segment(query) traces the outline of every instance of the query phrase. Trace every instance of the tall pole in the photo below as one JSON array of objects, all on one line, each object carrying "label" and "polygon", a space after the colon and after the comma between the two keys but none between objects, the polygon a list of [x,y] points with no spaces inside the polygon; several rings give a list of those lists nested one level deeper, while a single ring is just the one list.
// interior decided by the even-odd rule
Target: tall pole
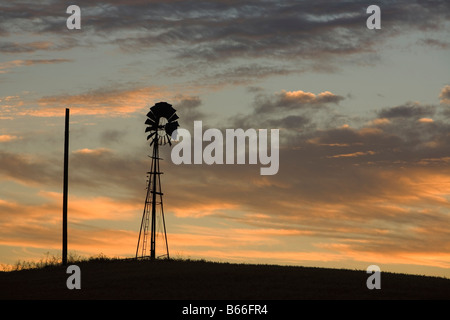
[{"label": "tall pole", "polygon": [[66,108],[65,119],[65,132],[64,155],[64,173],[63,196],[63,233],[62,256],[62,264],[67,266],[67,209],[68,187],[68,160],[69,138],[69,114],[70,112],[68,108]]}]

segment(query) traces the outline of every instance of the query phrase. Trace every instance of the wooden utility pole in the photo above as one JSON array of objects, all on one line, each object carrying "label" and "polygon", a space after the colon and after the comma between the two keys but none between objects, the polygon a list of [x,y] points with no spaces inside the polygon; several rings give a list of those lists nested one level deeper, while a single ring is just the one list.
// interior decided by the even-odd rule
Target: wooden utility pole
[{"label": "wooden utility pole", "polygon": [[63,232],[62,255],[62,264],[67,266],[67,217],[68,183],[68,160],[69,138],[69,114],[70,112],[68,108],[66,108],[65,119],[65,132],[64,155],[64,174],[63,197]]}]

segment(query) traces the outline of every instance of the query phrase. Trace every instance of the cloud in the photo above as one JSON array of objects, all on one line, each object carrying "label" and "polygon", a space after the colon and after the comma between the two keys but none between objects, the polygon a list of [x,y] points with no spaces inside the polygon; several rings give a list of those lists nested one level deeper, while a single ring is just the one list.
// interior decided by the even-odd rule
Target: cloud
[{"label": "cloud", "polygon": [[[164,172],[165,213],[181,219],[207,218],[221,223],[238,224],[245,228],[289,230],[289,237],[305,239],[339,257],[374,256],[384,262],[401,261],[443,266],[450,263],[445,257],[438,261],[428,247],[440,247],[440,254],[448,254],[450,250],[446,244],[446,232],[439,226],[448,224],[449,203],[447,199],[450,173],[448,163],[450,143],[447,138],[450,128],[449,124],[440,120],[428,121],[426,117],[435,115],[439,110],[437,106],[406,103],[398,107],[386,108],[374,114],[375,118],[364,122],[359,126],[331,126],[314,126],[318,120],[316,112],[302,113],[334,105],[344,100],[341,96],[325,91],[316,94],[298,90],[262,96],[260,90],[254,94],[261,99],[255,99],[253,108],[244,118],[255,115],[260,103],[282,108],[288,112],[283,115],[267,110],[251,123],[258,127],[268,123],[289,128],[291,136],[280,145],[280,169],[277,175],[260,181],[259,169],[252,165],[220,166],[195,165],[178,166],[163,160]],[[148,165],[145,160],[127,156],[105,148],[74,150],[71,157],[73,185],[82,186],[86,193],[94,190],[99,199],[106,196],[121,199],[127,203],[141,200],[145,188],[142,176]],[[176,111],[199,112],[203,101],[197,96],[177,96]],[[279,241],[279,246],[288,243],[281,234],[260,234],[261,241]],[[169,235],[173,232],[176,239],[182,233],[169,229]],[[319,117],[334,117],[331,113],[325,112]],[[252,251],[253,240],[246,243]],[[199,237],[199,244],[209,240]],[[249,213],[265,218],[252,218]],[[182,250],[183,246],[176,240],[178,248]],[[293,130],[308,126],[308,130]],[[219,247],[225,253],[226,247]]]},{"label": "cloud", "polygon": [[111,144],[123,142],[124,137],[128,134],[127,133],[126,131],[111,129],[107,129],[109,130],[104,130],[100,135],[100,143],[103,145],[109,145]]},{"label": "cloud", "polygon": [[358,152],[344,154],[340,154],[331,156],[327,156],[330,158],[334,158],[349,157],[356,157],[369,155],[373,155],[376,153],[373,151],[363,151],[365,152],[360,151]]},{"label": "cloud", "polygon": [[323,92],[316,95],[312,93],[299,90],[297,91],[285,91],[283,90],[280,95],[282,99],[290,100],[294,100],[300,103],[318,104],[327,103],[337,103],[345,98],[343,97],[334,95],[334,94],[328,91]]},{"label": "cloud", "polygon": [[[108,229],[100,227],[98,223],[103,220],[123,222],[137,217],[136,213],[142,210],[142,206],[107,197],[84,197],[69,195],[69,214],[68,229],[69,234],[70,252],[81,254],[97,255],[101,253],[113,255],[122,255],[129,252],[135,246],[137,238],[137,231],[133,232],[125,229]],[[29,198],[33,198],[33,204],[28,201],[14,202],[0,199],[0,209],[2,213],[0,217],[0,244],[4,246],[22,247],[39,249],[43,252],[55,251],[60,252],[61,235],[60,230],[62,214],[61,206],[62,194],[57,192],[41,191],[36,195],[31,193]],[[26,258],[27,262],[30,256]]]},{"label": "cloud", "polygon": [[442,104],[450,104],[450,85],[446,85],[444,88],[443,87],[439,96],[440,100]]},{"label": "cloud", "polygon": [[379,117],[388,119],[393,118],[406,118],[415,117],[415,118],[419,117],[430,116],[434,114],[436,108],[433,106],[423,106],[419,104],[415,103],[407,103],[407,104],[390,108],[384,109],[378,112]]},{"label": "cloud", "polygon": [[[410,102],[380,110],[358,122],[340,111],[340,105],[346,103],[345,94],[322,88],[317,91],[285,90],[272,94],[258,90],[248,112],[228,120],[232,127],[281,128],[280,169],[277,175],[263,179],[259,175],[259,166],[243,165],[229,166],[174,166],[165,156],[163,181],[168,218],[188,221],[199,217],[217,225],[209,230],[197,230],[195,236],[184,230],[171,231],[177,238],[177,245],[185,249],[189,233],[199,247],[213,242],[214,252],[220,256],[254,257],[269,249],[258,247],[258,243],[281,246],[284,251],[273,257],[298,261],[310,259],[369,259],[449,266],[448,232],[442,227],[448,225],[450,125],[441,116],[444,107]],[[172,68],[165,74],[166,66],[161,65],[161,76],[187,76],[194,90],[175,97],[168,89],[157,86],[105,86],[92,90],[25,99],[21,96],[2,98],[1,119],[15,116],[62,117],[67,106],[75,116],[132,117],[158,101],[171,99],[184,123],[205,118],[208,109],[198,92],[198,83],[213,89],[227,84],[246,85],[269,76],[284,76],[311,70],[333,72],[344,65],[339,62],[364,64],[377,55],[385,42],[399,35],[413,33],[422,38],[421,31],[432,31],[433,39],[428,38],[420,43],[438,48],[446,46],[446,40],[438,37],[449,17],[449,1],[384,3],[382,7],[383,33],[368,32],[365,26],[367,4],[356,1],[335,2],[249,1],[103,1],[95,2],[79,1],[83,14],[82,33],[68,33],[65,27],[65,4],[52,2],[41,3],[21,2],[0,5],[0,34],[5,36],[0,44],[0,52],[8,54],[38,54],[83,45],[118,47],[126,53],[162,52]],[[145,174],[149,165],[143,152],[133,150],[121,153],[113,149],[123,130],[111,126],[98,131],[101,148],[90,141],[86,146],[78,145],[70,159],[72,192],[76,192],[73,205],[78,215],[72,234],[77,245],[87,250],[121,245],[121,240],[135,246],[136,235],[121,228],[141,206],[145,190]],[[3,150],[0,154],[0,176],[9,184],[19,183],[35,189],[60,188],[62,160]],[[13,233],[9,223],[2,224],[2,232],[22,244],[30,244],[34,236],[44,240],[39,245],[58,244],[54,219],[60,210],[59,194],[40,193],[46,202],[35,206],[6,200],[0,201],[1,211],[17,214],[33,212],[51,218],[52,226],[46,229],[42,224],[23,225],[29,233]],[[20,67],[68,62],[63,59],[33,60],[21,57],[0,64],[0,72],[7,73]],[[92,219],[104,220],[103,212],[116,211],[114,218],[127,217],[117,230],[103,229],[91,224]],[[227,225],[238,236],[229,247],[225,247],[228,233]],[[446,86],[441,90],[440,102],[447,105],[450,98]],[[24,39],[31,34],[40,36],[19,43],[10,39],[20,34]],[[294,248],[296,243],[306,243],[314,253]],[[8,149],[18,140],[5,133]],[[46,242],[51,233],[53,240]]]},{"label": "cloud", "polygon": [[[71,222],[75,224],[78,223],[86,223],[86,221],[104,220],[115,221],[127,220],[135,216],[142,208],[142,203],[133,203],[124,201],[119,198],[114,199],[109,197],[101,196],[92,196],[84,197],[76,195],[70,195],[68,201],[70,204],[70,210]],[[59,203],[62,198],[62,194],[57,192],[47,192],[40,191],[40,196],[51,202]]]},{"label": "cloud", "polygon": [[0,52],[7,53],[11,53],[15,54],[20,53],[29,53],[34,52],[38,50],[47,50],[53,46],[53,43],[52,43],[48,41],[36,41],[34,42],[25,43],[9,42],[0,42]]},{"label": "cloud", "polygon": [[177,110],[177,114],[180,118],[181,123],[180,125],[184,128],[188,128],[193,125],[193,122],[197,120],[204,120],[209,116],[201,109],[202,105],[202,102],[199,96],[181,95],[179,94],[174,97],[173,102],[173,107]]},{"label": "cloud", "polygon": [[14,140],[19,139],[19,137],[14,135],[0,135],[0,143],[9,142]]},{"label": "cloud", "polygon": [[[208,182],[204,185],[201,178],[189,181],[172,170],[168,171],[177,176],[178,192],[168,192],[166,212],[172,212],[172,207],[185,208],[184,215],[177,213],[180,218],[197,217],[206,214],[212,219],[226,223],[240,223],[241,225],[263,230],[267,228],[287,228],[295,239],[300,235],[315,243],[323,239],[330,243],[346,245],[347,250],[333,250],[334,253],[340,252],[348,258],[348,251],[354,252],[351,256],[358,260],[361,254],[377,256],[380,263],[387,263],[406,254],[420,254],[428,260],[414,263],[449,266],[450,260],[439,261],[433,260],[434,253],[426,249],[432,247],[438,248],[441,253],[449,252],[450,248],[446,244],[446,231],[438,226],[449,223],[447,213],[450,207],[447,200],[449,175],[448,169],[442,174],[442,168],[420,168],[420,166],[399,169],[400,165],[379,162],[371,165],[361,156],[336,158],[319,157],[317,153],[310,155],[313,148],[301,151],[285,151],[279,156],[282,161],[279,174],[270,179],[273,183],[266,185],[252,185],[252,171],[248,169],[231,168],[223,172],[218,168],[201,167]],[[253,219],[238,212],[253,212],[266,218]],[[221,202],[235,206],[230,211],[221,209]],[[278,187],[277,182],[289,183],[289,188]],[[332,147],[320,146],[321,149],[332,151]],[[233,181],[247,181],[246,184],[234,184]],[[185,183],[189,185],[189,190],[181,188]],[[279,237],[268,237],[284,243]],[[332,161],[341,159],[347,161],[338,163]],[[218,208],[213,211],[205,208]],[[166,186],[171,183],[166,180]],[[192,203],[193,197],[197,202]],[[423,234],[427,230],[434,230]]]},{"label": "cloud", "polygon": [[[445,22],[448,18],[448,3],[444,1],[436,1],[431,4],[419,1],[387,3],[383,3],[383,38],[376,34],[367,32],[365,25],[367,4],[356,1],[348,1],[339,3],[327,2],[318,4],[312,1],[301,2],[281,1],[252,1],[239,2],[217,1],[213,2],[203,1],[134,1],[130,3],[104,0],[96,3],[82,1],[77,3],[83,10],[83,29],[85,35],[66,37],[78,41],[89,42],[88,37],[98,38],[100,43],[108,43],[120,46],[126,52],[137,52],[156,47],[164,48],[168,54],[179,59],[195,61],[212,61],[220,63],[243,57],[255,59],[302,61],[324,61],[348,55],[363,54],[371,55],[376,52],[382,39],[396,36],[400,33],[431,30],[443,30]],[[19,33],[28,32],[36,32],[53,35],[66,35],[65,21],[66,17],[64,3],[45,3],[38,5],[18,3],[2,7],[0,18],[0,30]],[[26,52],[43,45],[38,43],[20,44],[7,43],[3,45],[5,51],[19,51]],[[441,39],[431,39],[425,43],[442,43]],[[92,46],[96,41],[90,41]]]},{"label": "cloud", "polygon": [[78,155],[89,155],[98,156],[105,155],[103,154],[109,155],[112,153],[111,150],[104,148],[94,149],[85,148],[81,149],[73,151],[73,154]]},{"label": "cloud", "polygon": [[14,181],[26,185],[35,185],[48,184],[53,185],[60,181],[61,176],[57,166],[55,167],[54,161],[48,160],[45,161],[36,156],[28,154],[18,154],[4,151],[0,151],[0,175],[5,179]]},{"label": "cloud", "polygon": [[229,204],[222,202],[214,204],[207,204],[205,205],[199,204],[195,206],[188,207],[182,206],[181,207],[173,206],[171,208],[171,212],[174,212],[175,216],[180,217],[193,217],[197,218],[215,214],[219,213],[223,211],[235,209],[237,206],[234,204]]},{"label": "cloud", "polygon": [[[161,163],[164,173],[163,190],[167,220],[183,221],[168,226],[169,244],[175,251],[181,250],[193,255],[214,254],[218,257],[237,258],[249,254],[255,258],[274,245],[295,256],[279,255],[280,261],[323,261],[322,251],[328,261],[347,259],[361,261],[370,257],[382,263],[404,263],[448,267],[450,251],[444,226],[449,224],[450,202],[449,140],[450,125],[436,116],[433,122],[421,120],[426,116],[438,114],[440,106],[404,103],[402,108],[386,108],[358,126],[334,126],[328,121],[329,126],[313,126],[319,120],[316,113],[302,114],[306,110],[317,110],[315,103],[328,106],[344,100],[335,98],[336,94],[315,94],[299,90],[268,95],[260,102],[276,102],[291,99],[304,105],[287,108],[289,113],[281,116],[273,112],[265,112],[263,117],[254,119],[253,125],[270,123],[290,128],[290,135],[280,146],[280,170],[275,176],[259,177],[259,166],[243,165],[175,165],[167,159]],[[71,171],[70,180],[73,197],[71,203],[77,222],[72,226],[73,244],[81,250],[109,252],[130,252],[129,246],[134,247],[138,235],[122,227],[117,233],[96,226],[95,221],[106,219],[122,222],[131,228],[132,221],[138,229],[145,191],[145,180],[143,176],[148,168],[148,159],[132,152],[123,153],[107,148],[82,147],[73,151],[70,158]],[[36,187],[61,185],[60,173],[49,160],[3,152],[0,158],[0,174],[6,179]],[[22,233],[43,238],[36,246],[56,245],[59,236],[40,224],[29,227],[18,236],[7,231],[8,221],[2,220],[1,227],[5,230],[5,243],[28,244]],[[39,196],[46,201],[37,207],[36,215],[60,212],[59,193],[41,192]],[[199,96],[177,96],[176,111],[200,112],[202,102]],[[4,212],[26,212],[29,205],[3,200],[0,205]],[[199,219],[208,219],[210,229],[187,231],[191,223],[197,226]],[[311,249],[308,253],[292,244],[306,242]],[[231,244],[224,241],[229,231],[236,235]],[[247,116],[252,116],[258,105],[256,101]],[[319,116],[334,117],[328,110]],[[292,130],[297,127],[309,126],[309,130]],[[108,238],[118,245],[115,251]],[[114,213],[114,217],[108,218],[105,213]],[[128,243],[128,249],[118,243]],[[186,248],[187,238],[192,246]]]},{"label": "cloud", "polygon": [[202,104],[201,99],[197,96],[188,96],[178,95],[175,97],[178,101],[176,104],[178,108],[185,109],[189,109],[190,112],[197,108]]},{"label": "cloud", "polygon": [[244,128],[280,128],[285,129],[279,139],[285,140],[292,131],[295,135],[299,132],[306,132],[316,130],[318,125],[322,125],[322,121],[330,121],[330,116],[326,113],[334,113],[332,107],[336,106],[345,99],[343,96],[335,94],[329,91],[324,91],[317,94],[301,90],[291,91],[282,90],[279,92],[272,94],[265,93],[264,91],[258,90],[255,94],[253,103],[251,105],[251,112],[247,114],[239,114],[228,119],[227,127]]},{"label": "cloud", "polygon": [[304,116],[292,115],[290,115],[283,118],[279,119],[268,120],[267,123],[271,126],[269,127],[277,128],[298,129],[303,127],[309,123],[310,119]]},{"label": "cloud", "polygon": [[[273,76],[284,76],[292,74],[299,74],[304,72],[308,69],[305,67],[301,68],[297,68],[290,65],[282,66],[279,61],[277,66],[272,63],[274,62],[264,61],[260,61],[262,62],[235,66],[226,67],[222,70],[213,70],[211,73],[201,77],[197,80],[199,84],[204,87],[222,87],[226,85],[246,85],[252,83],[257,79],[259,80]],[[180,66],[176,68],[179,70],[184,67]]]},{"label": "cloud", "polygon": [[417,42],[420,44],[422,44],[428,46],[435,47],[441,49],[447,49],[450,47],[450,43],[435,39],[429,38],[425,39],[422,39]]},{"label": "cloud", "polygon": [[27,54],[36,53],[39,51],[45,52],[48,51],[60,51],[70,49],[76,46],[78,47],[87,46],[87,44],[81,43],[78,39],[65,36],[61,35],[55,41],[50,37],[41,36],[46,40],[29,42],[4,41],[0,42],[0,52],[7,54]]},{"label": "cloud", "polygon": [[106,88],[101,88],[78,94],[59,95],[42,97],[37,102],[40,107],[29,110],[24,110],[23,114],[42,117],[62,116],[62,106],[70,108],[71,115],[94,115],[108,117],[112,117],[125,116],[142,110],[148,106],[149,102],[153,101],[157,101],[166,94],[162,88],[150,86],[151,87],[140,87],[128,89]]},{"label": "cloud", "polygon": [[51,64],[68,62],[72,62],[74,60],[68,59],[33,59],[31,60],[14,60],[2,63],[0,63],[0,74],[3,73],[9,73],[11,69],[18,67],[25,66],[30,66],[40,64]]},{"label": "cloud", "polygon": [[71,116],[82,116],[117,117],[126,117],[138,112],[143,112],[151,104],[171,98],[173,95],[168,93],[165,88],[158,86],[144,86],[130,87],[126,85],[110,85],[112,86],[103,87],[76,94],[62,94],[47,96],[36,97],[34,93],[26,92],[21,96],[9,96],[0,98],[0,118],[8,119],[12,119],[19,116],[48,117],[63,117],[65,108],[69,108]]},{"label": "cloud", "polygon": [[24,104],[23,98],[17,95],[8,95],[10,96],[0,97],[0,119],[8,120],[13,119],[16,114],[18,108],[21,108]]},{"label": "cloud", "polygon": [[[81,148],[71,152],[69,156],[69,184],[74,192],[83,196],[95,194],[100,197],[109,197],[114,196],[123,199],[135,199],[140,196],[143,188],[145,189],[145,173],[150,165],[146,161],[145,152],[142,156],[142,160],[131,157],[127,154],[120,154],[108,148]],[[56,158],[49,156],[1,151],[0,156],[0,177],[5,181],[11,181],[27,187],[43,190],[62,187],[63,171],[62,154]]]},{"label": "cloud", "polygon": [[[235,124],[248,124],[254,127],[264,127],[267,123],[298,129],[308,125],[308,130],[290,130],[289,139],[284,139],[280,146],[280,168],[277,174],[260,182],[257,169],[249,165],[233,166],[168,166],[165,185],[177,185],[177,193],[167,192],[168,213],[175,207],[178,216],[185,219],[203,216],[202,207],[209,218],[226,223],[239,223],[250,228],[263,229],[276,227],[292,230],[292,235],[319,247],[323,238],[323,248],[343,257],[360,260],[362,255],[373,257],[384,263],[407,263],[448,267],[450,251],[446,238],[446,231],[441,226],[449,223],[450,202],[448,201],[450,176],[448,163],[450,146],[448,139],[450,124],[441,119],[428,117],[438,114],[441,107],[416,103],[408,103],[374,112],[375,118],[350,126],[333,126],[331,121],[321,121],[328,126],[313,126],[324,117],[335,117],[327,111],[318,118],[316,113],[302,113],[306,110],[317,110],[316,104],[332,105],[344,99],[336,99],[336,94],[312,94],[300,90],[289,93],[285,91],[272,95],[259,96],[248,115],[233,119]],[[258,108],[269,104],[274,107],[284,103],[285,110],[291,112],[284,116],[266,110],[261,117],[254,117]],[[254,219],[244,214],[251,213],[265,218]],[[221,203],[231,207],[220,211]],[[238,122],[253,117],[253,122]],[[290,106],[289,98],[297,103]],[[279,131],[285,138],[287,132]],[[185,208],[184,214],[178,208]],[[261,95],[261,90],[254,95]]]},{"label": "cloud", "polygon": [[316,94],[309,92],[305,92],[301,90],[295,91],[287,91],[283,90],[272,97],[268,97],[264,95],[259,95],[256,102],[255,113],[277,113],[285,111],[315,107],[321,107],[327,104],[332,103],[337,104],[345,98],[327,91]]}]

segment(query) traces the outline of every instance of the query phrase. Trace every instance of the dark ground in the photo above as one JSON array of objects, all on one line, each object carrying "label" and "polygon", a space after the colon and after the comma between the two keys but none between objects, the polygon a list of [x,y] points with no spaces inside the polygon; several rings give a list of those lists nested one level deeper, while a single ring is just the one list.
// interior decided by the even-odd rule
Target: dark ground
[{"label": "dark ground", "polygon": [[216,263],[200,261],[147,261],[125,260],[106,260],[102,261],[90,261],[75,263],[81,268],[81,290],[69,290],[66,286],[66,280],[71,275],[66,273],[66,268],[57,266],[10,272],[0,272],[0,299],[5,300],[17,299],[46,300],[94,299],[101,300],[117,299],[122,300],[138,299],[153,300],[300,300],[308,299],[345,300],[431,299],[450,300],[450,279],[389,273],[381,272],[381,290],[369,290],[366,286],[366,280],[370,275],[363,271],[301,267]]}]

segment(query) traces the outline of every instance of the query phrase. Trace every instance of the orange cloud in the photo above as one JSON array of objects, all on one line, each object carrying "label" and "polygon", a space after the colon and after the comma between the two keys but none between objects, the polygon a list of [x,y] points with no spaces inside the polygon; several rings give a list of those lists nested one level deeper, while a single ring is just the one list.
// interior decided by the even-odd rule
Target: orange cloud
[{"label": "orange cloud", "polygon": [[446,85],[441,91],[439,96],[441,104],[450,104],[450,85]]},{"label": "orange cloud", "polygon": [[38,100],[39,109],[32,110],[25,112],[29,115],[44,117],[61,116],[64,108],[70,108],[71,115],[98,115],[111,117],[122,116],[136,112],[148,106],[148,105],[164,96],[164,91],[159,87],[143,87],[132,89],[100,89],[83,94],[69,95],[63,95],[44,97]]},{"label": "orange cloud", "polygon": [[309,92],[305,92],[301,90],[295,91],[288,91],[282,90],[279,97],[289,100],[294,100],[297,102],[305,104],[309,104],[324,103],[333,102],[335,103],[343,99],[343,98],[332,93],[328,91],[323,92],[316,95],[316,94]]},{"label": "orange cloud", "polygon": [[20,109],[24,104],[24,102],[19,96],[15,95],[14,96],[10,96],[0,97],[0,119],[7,120],[11,120],[16,113],[19,107]]},{"label": "orange cloud", "polygon": [[289,184],[285,182],[272,180],[268,178],[265,176],[261,176],[253,179],[252,182],[255,186],[260,187],[270,187],[270,186],[282,188],[286,188],[286,189],[290,187],[290,184]]},{"label": "orange cloud", "polygon": [[[68,223],[69,243],[69,251],[75,252],[86,255],[97,255],[101,253],[109,255],[123,255],[132,253],[136,246],[139,226],[136,221],[136,231],[126,230],[127,221],[134,221],[142,212],[142,205],[104,197],[91,197],[69,196],[68,211],[69,219]],[[62,202],[62,193],[41,190],[38,194],[42,203],[36,203],[36,199],[29,203],[20,203],[0,199],[0,240],[0,244],[4,246],[40,249],[44,252],[53,251],[60,252],[61,244]],[[110,224],[114,221],[123,223],[123,229],[103,227],[105,220]]]},{"label": "orange cloud", "polygon": [[96,155],[101,155],[107,153],[111,153],[111,150],[107,148],[102,148],[94,149],[85,148],[77,150],[76,150],[71,153],[77,154],[81,154]]},{"label": "orange cloud", "polygon": [[88,228],[69,228],[68,232],[69,236],[69,252],[75,252],[81,255],[92,256],[103,254],[109,257],[134,257],[138,236],[138,231],[133,231],[121,229],[115,229],[99,227],[90,227]]},{"label": "orange cloud", "polygon": [[306,142],[310,144],[312,144],[322,146],[339,147],[347,147],[351,146],[351,144],[345,143],[322,143],[320,138],[319,137],[315,137],[315,138],[308,139]]},{"label": "orange cloud", "polygon": [[389,124],[392,122],[387,118],[379,118],[375,119],[369,122],[369,125],[384,125]]},{"label": "orange cloud", "polygon": [[233,210],[238,208],[237,204],[217,202],[215,203],[204,204],[194,203],[190,204],[192,205],[177,207],[171,206],[170,209],[177,217],[193,217],[198,218],[206,216],[215,214],[225,210]]},{"label": "orange cloud", "polygon": [[[68,211],[70,211],[71,220],[74,222],[93,220],[106,220],[110,221],[119,220],[125,220],[130,219],[136,216],[136,213],[140,212],[143,208],[142,203],[136,204],[105,197],[84,197],[72,195],[69,195],[68,204]],[[41,191],[39,195],[56,203],[62,200],[62,193]]]},{"label": "orange cloud", "polygon": [[12,135],[0,135],[0,143],[5,142],[9,142],[14,140],[19,139],[19,137]]},{"label": "orange cloud", "polygon": [[377,128],[370,127],[367,127],[360,129],[357,131],[360,135],[364,136],[365,135],[378,135],[382,133],[383,131],[381,129]]},{"label": "orange cloud", "polygon": [[[450,267],[450,253],[445,253],[432,251],[422,252],[395,251],[385,252],[382,251],[378,252],[370,251],[362,252],[359,250],[355,250],[351,244],[322,243],[317,245],[319,247],[336,253],[336,255],[342,258],[365,262],[369,264],[375,262],[380,265],[400,264],[407,265],[414,265],[434,267],[449,269]],[[449,272],[446,276],[450,276]]]},{"label": "orange cloud", "polygon": [[36,59],[32,60],[16,60],[0,63],[0,74],[8,73],[11,69],[23,66],[29,66],[39,64],[50,64],[67,62],[71,62],[73,60],[67,59]]},{"label": "orange cloud", "polygon": [[327,156],[327,158],[333,158],[350,157],[356,157],[368,155],[372,155],[377,154],[373,151],[368,151],[364,152],[357,152],[346,154],[340,154],[332,156]]}]

